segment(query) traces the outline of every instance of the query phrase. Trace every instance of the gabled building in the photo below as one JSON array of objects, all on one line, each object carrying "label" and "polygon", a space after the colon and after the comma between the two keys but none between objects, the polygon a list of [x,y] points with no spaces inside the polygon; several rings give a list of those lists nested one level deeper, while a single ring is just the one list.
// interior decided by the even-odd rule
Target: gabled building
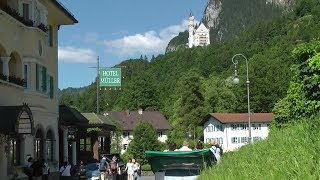
[{"label": "gabled building", "polygon": [[58,105],[58,31],[61,25],[75,24],[77,21],[71,13],[56,0],[0,0],[0,128],[0,179],[5,180],[14,177],[17,179],[24,178],[23,167],[27,162],[28,157],[32,157],[35,159],[47,159],[53,175],[58,173],[59,148],[58,139],[58,115],[59,117]]},{"label": "gabled building", "polygon": [[[248,143],[249,132],[248,125],[248,113],[210,113],[204,118],[200,124],[204,127],[204,143],[210,143],[211,141],[215,141],[226,151],[231,151],[235,150]],[[273,113],[251,113],[251,135],[253,142],[267,138],[269,131],[269,126],[272,121],[273,117]]]},{"label": "gabled building", "polygon": [[158,134],[158,140],[164,143],[167,139],[167,132],[171,127],[168,121],[161,112],[157,111],[144,111],[141,109],[137,111],[128,111],[130,110],[115,112],[107,112],[103,115],[112,121],[114,121],[122,126],[123,130],[122,144],[122,148],[121,153],[124,153],[128,147],[128,145],[133,138],[134,138],[133,133],[133,131],[136,125],[141,121],[145,121],[151,123]]}]

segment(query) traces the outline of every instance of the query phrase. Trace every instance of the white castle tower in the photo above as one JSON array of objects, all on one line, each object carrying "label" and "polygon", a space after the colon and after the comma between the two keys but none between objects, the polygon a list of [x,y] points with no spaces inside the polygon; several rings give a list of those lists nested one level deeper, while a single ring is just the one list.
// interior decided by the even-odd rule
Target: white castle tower
[{"label": "white castle tower", "polygon": [[210,32],[208,28],[201,22],[199,26],[195,30],[194,23],[194,17],[190,11],[189,19],[189,23],[188,25],[189,29],[189,33],[188,44],[189,48],[191,48],[194,46],[205,46],[210,44]]},{"label": "white castle tower", "polygon": [[188,23],[189,31],[189,35],[188,42],[189,48],[192,48],[194,44],[194,17],[190,11],[189,20],[189,25]]}]

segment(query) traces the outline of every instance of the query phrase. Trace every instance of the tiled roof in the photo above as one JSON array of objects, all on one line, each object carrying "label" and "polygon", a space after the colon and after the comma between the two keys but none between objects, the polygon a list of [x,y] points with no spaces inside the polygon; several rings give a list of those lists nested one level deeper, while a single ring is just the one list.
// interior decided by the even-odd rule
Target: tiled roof
[{"label": "tiled roof", "polygon": [[171,127],[168,121],[163,115],[161,112],[157,111],[143,111],[140,115],[138,111],[121,111],[119,112],[106,112],[105,114],[108,119],[113,120],[122,125],[123,126],[123,130],[132,131],[137,123],[140,121],[145,121],[151,123],[156,130],[167,130],[171,128]]},{"label": "tiled roof", "polygon": [[59,123],[69,125],[84,124],[88,124],[89,121],[83,116],[80,112],[73,108],[65,105],[60,105],[59,108]]},{"label": "tiled roof", "polygon": [[89,120],[89,124],[95,124],[100,125],[98,124],[104,125],[115,126],[114,123],[104,116],[102,115],[98,115],[94,113],[83,113],[81,114]]},{"label": "tiled roof", "polygon": [[[227,123],[247,123],[248,121],[248,113],[210,113],[204,118],[200,124],[200,125],[204,125],[205,122],[211,117],[215,118],[216,119],[222,123],[226,124]],[[253,123],[270,123],[272,120],[274,115],[272,114],[274,113],[251,113],[250,116],[250,121]]]}]

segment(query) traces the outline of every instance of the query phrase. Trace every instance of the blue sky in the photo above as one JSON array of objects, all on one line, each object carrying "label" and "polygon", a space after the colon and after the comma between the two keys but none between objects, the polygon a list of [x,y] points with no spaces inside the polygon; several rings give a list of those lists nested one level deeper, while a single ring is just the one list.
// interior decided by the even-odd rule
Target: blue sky
[{"label": "blue sky", "polygon": [[96,69],[90,67],[96,66],[96,62],[97,56],[99,56],[101,66],[110,67],[130,58],[139,58],[141,54],[149,56],[153,55],[164,54],[165,48],[170,39],[187,28],[187,18],[191,9],[197,21],[201,19],[208,0],[92,0],[88,1],[80,0],[59,0],[65,7],[74,14],[79,23],[75,25],[67,26],[62,26],[59,31],[59,88],[64,89],[68,87],[81,87],[86,86],[92,83],[96,75]]}]

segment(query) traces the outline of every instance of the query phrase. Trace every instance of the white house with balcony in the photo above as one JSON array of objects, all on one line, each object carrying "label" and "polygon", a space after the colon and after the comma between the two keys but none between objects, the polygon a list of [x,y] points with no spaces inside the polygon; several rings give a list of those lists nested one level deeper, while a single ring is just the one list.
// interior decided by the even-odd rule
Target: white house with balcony
[{"label": "white house with balcony", "polygon": [[[211,141],[215,141],[222,147],[224,151],[231,151],[235,150],[248,143],[249,132],[248,125],[248,113],[209,113],[203,120],[200,125],[204,126],[204,143],[210,143]],[[252,113],[250,117],[251,117],[251,135],[253,142],[267,138],[269,131],[269,126],[273,118],[273,113]]]}]

